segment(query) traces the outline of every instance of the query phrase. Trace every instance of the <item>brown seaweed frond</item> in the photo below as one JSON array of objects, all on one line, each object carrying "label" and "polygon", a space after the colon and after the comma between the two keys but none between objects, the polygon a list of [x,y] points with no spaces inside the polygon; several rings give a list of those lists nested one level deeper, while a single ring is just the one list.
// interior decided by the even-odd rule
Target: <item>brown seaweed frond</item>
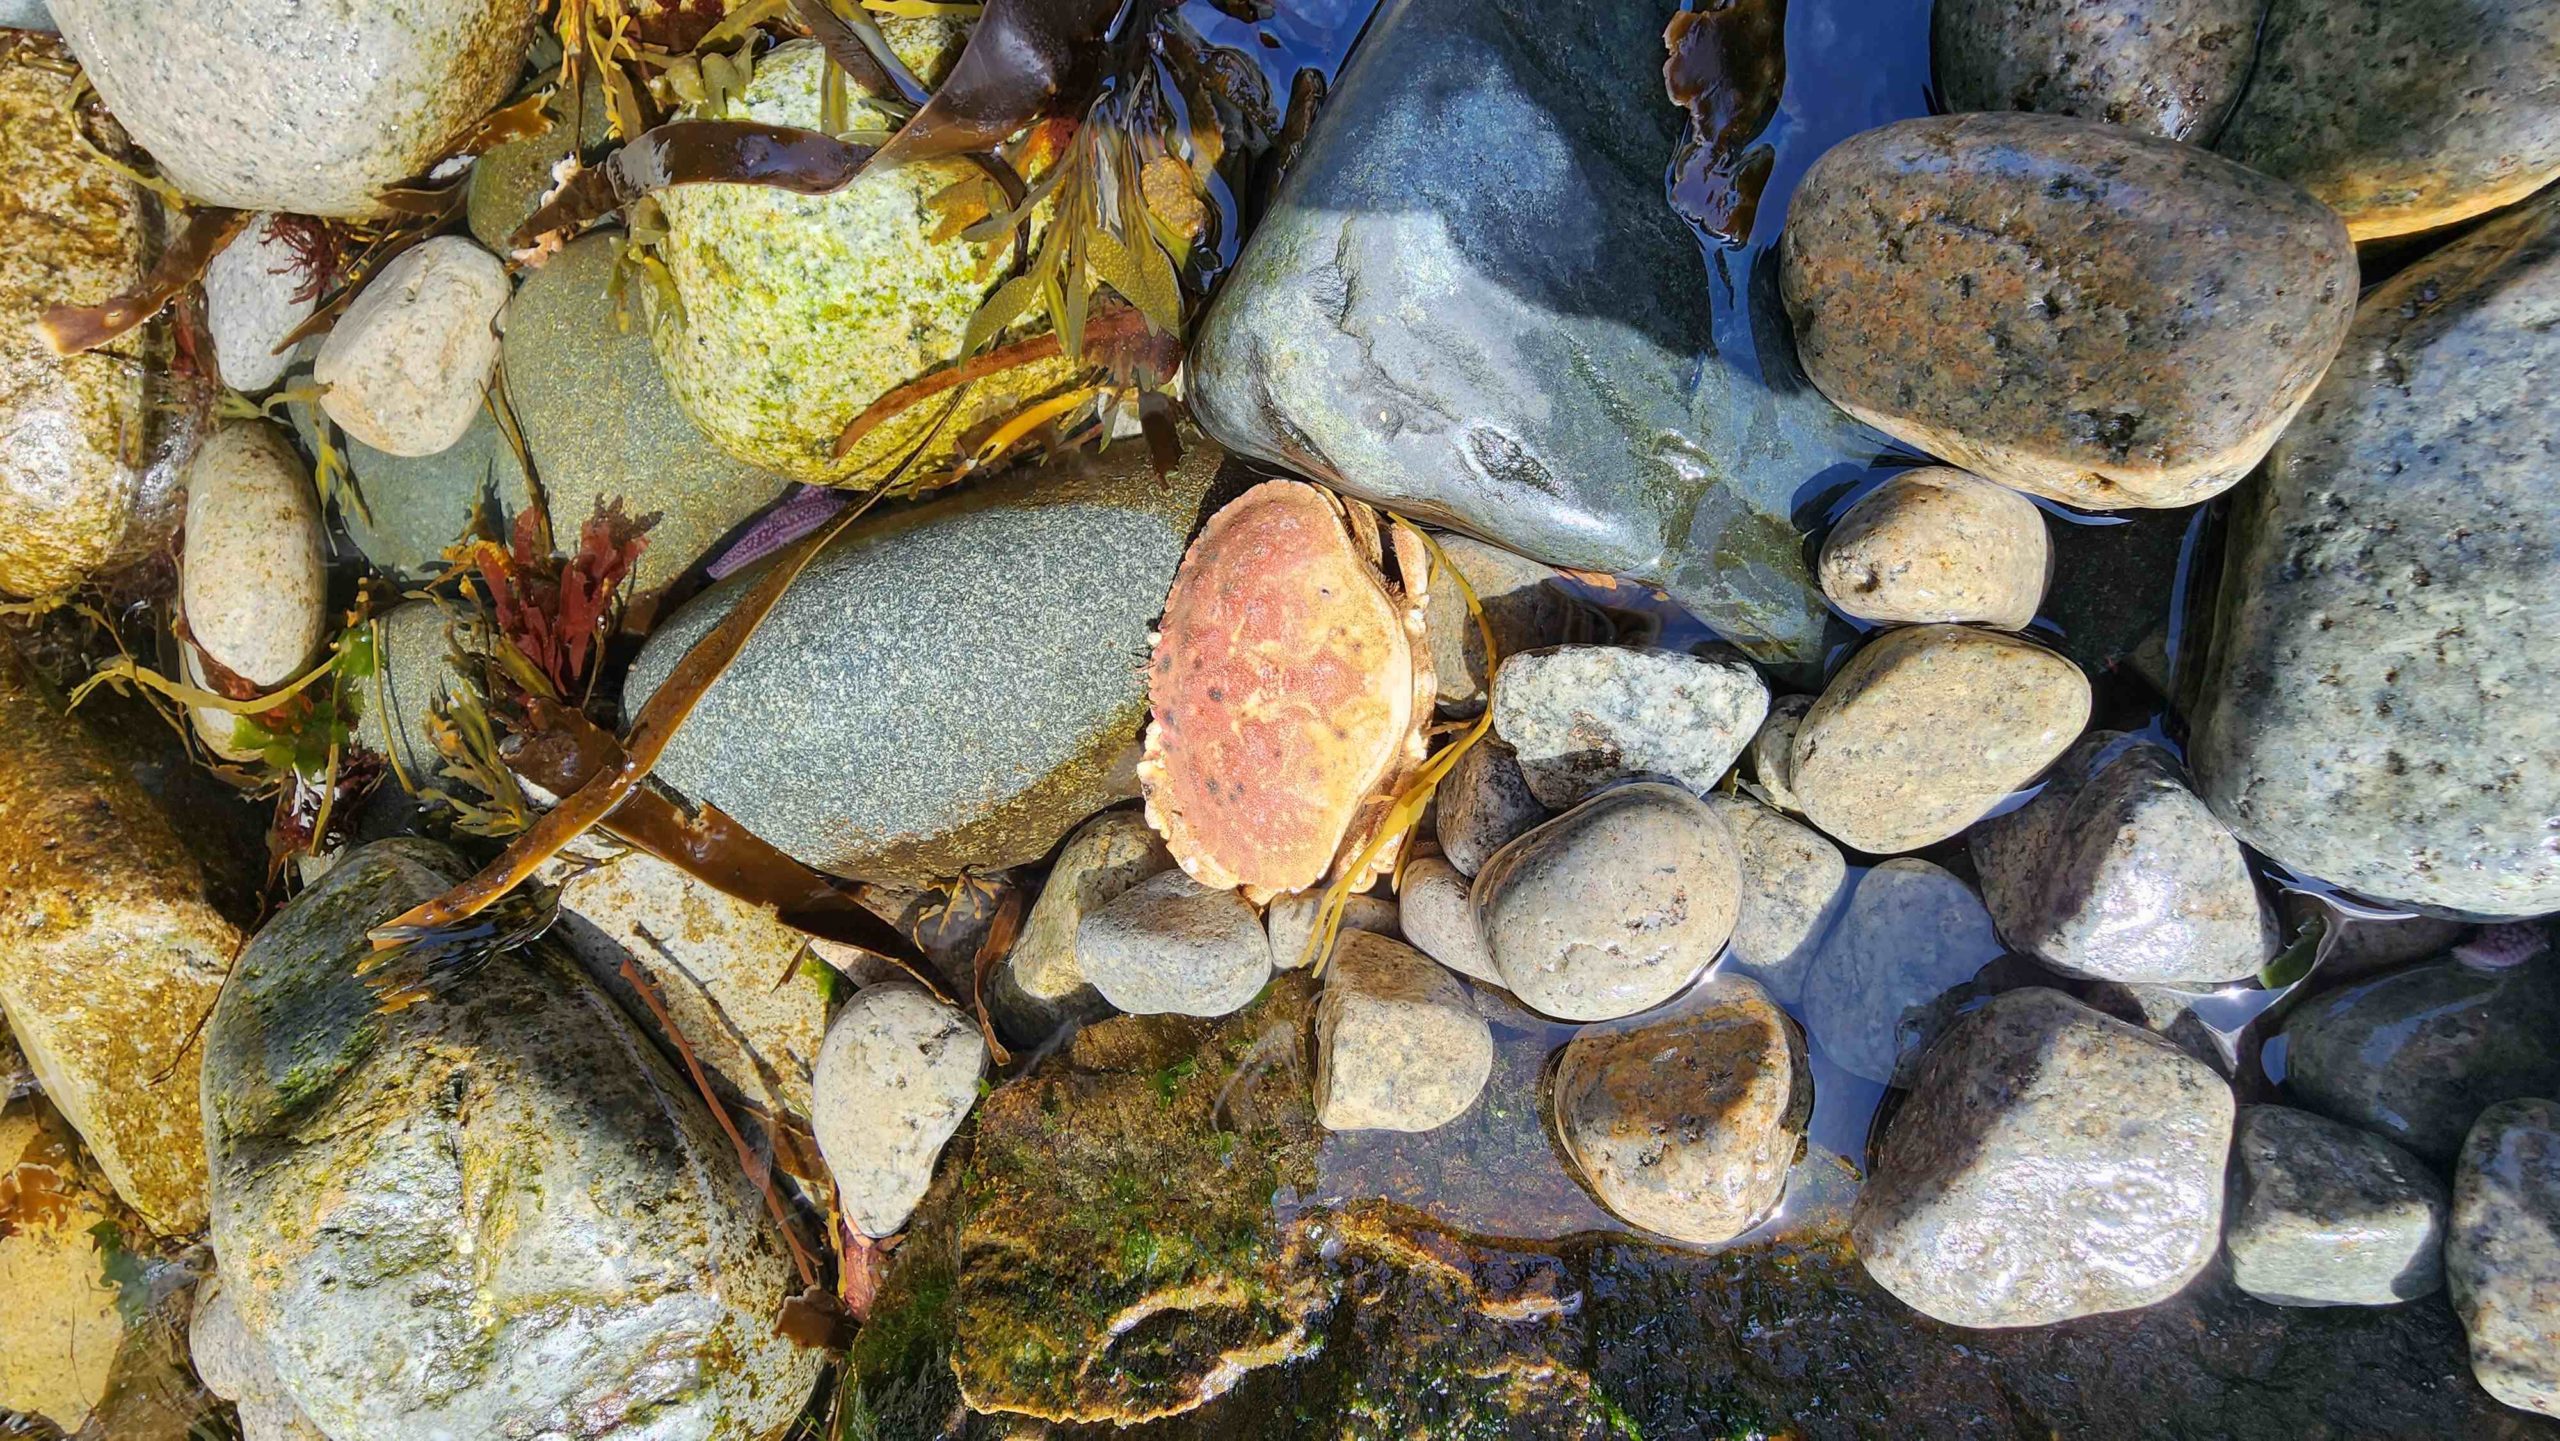
[{"label": "brown seaweed frond", "polygon": [[476,915],[440,924],[406,925],[396,921],[374,932],[376,949],[357,963],[356,973],[375,990],[377,1011],[388,1014],[451,992],[503,955],[530,945],[549,931],[561,914],[558,889],[540,884],[526,886]]},{"label": "brown seaweed frond", "polygon": [[38,322],[47,344],[59,356],[89,352],[123,336],[153,318],[199,280],[216,255],[247,226],[252,217],[244,211],[208,207],[197,210],[137,287],[92,306],[51,305]]},{"label": "brown seaweed frond", "polygon": [[[1323,893],[1317,918],[1299,962],[1318,976],[1333,953],[1345,909],[1354,890],[1365,886],[1379,857],[1393,853],[1399,857],[1397,884],[1401,885],[1401,860],[1411,849],[1405,845],[1440,784],[1465,754],[1484,740],[1492,725],[1493,709],[1489,704],[1460,737],[1429,757],[1399,793],[1360,850],[1339,867]],[[1501,657],[1481,602],[1469,582],[1431,535],[1400,516],[1391,516],[1395,525],[1419,538],[1430,556],[1434,573],[1454,582],[1478,631],[1485,655],[1488,675],[1499,666]]]}]

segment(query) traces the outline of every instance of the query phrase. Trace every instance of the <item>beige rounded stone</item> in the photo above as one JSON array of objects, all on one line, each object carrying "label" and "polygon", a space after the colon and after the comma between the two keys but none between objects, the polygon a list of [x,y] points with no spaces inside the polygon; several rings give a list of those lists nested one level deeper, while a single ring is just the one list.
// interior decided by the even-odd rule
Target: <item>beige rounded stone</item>
[{"label": "beige rounded stone", "polygon": [[1841,910],[1849,889],[1846,861],[1831,841],[1763,804],[1743,796],[1719,794],[1706,798],[1736,839],[1742,879],[1739,914],[1723,970],[1757,979],[1781,1003],[1796,1003],[1817,950]]},{"label": "beige rounded stone", "polygon": [[1817,160],[1793,196],[1780,246],[1780,288],[1807,376],[1842,409],[1924,452],[2002,484],[2089,509],[2188,506],[2228,489],[2254,468],[2323,375],[2352,318],[2360,277],[2345,225],[2308,193],[2194,147],[2083,118],[2022,112],[1911,118],[1848,138]]},{"label": "beige rounded stone", "polygon": [[2042,513],[2021,493],[1948,467],[1928,467],[1897,474],[1854,504],[1833,528],[1821,547],[1816,573],[1827,597],[1842,611],[1856,618],[1882,623],[1973,622],[2011,631],[2023,628],[2033,621],[2051,573],[2051,551]]},{"label": "beige rounded stone", "polygon": [[1398,899],[1398,928],[1408,942],[1452,971],[1496,988],[1504,984],[1480,933],[1472,902],[1470,880],[1439,856],[1424,856],[1408,861],[1404,867]]},{"label": "beige rounded stone", "polygon": [[1740,865],[1733,838],[1724,823],[1699,798],[1674,785],[1643,781],[1610,789],[1511,842],[1476,876],[1472,896],[1484,942],[1506,987],[1523,1003],[1549,1016],[1568,1021],[1609,1020],[1647,1010],[1678,993],[1715,960],[1732,934],[1739,908]]},{"label": "beige rounded stone", "polygon": [[1793,750],[1796,734],[1817,697],[1806,695],[1789,695],[1773,698],[1768,715],[1746,749],[1746,758],[1754,778],[1771,805],[1782,811],[1800,814],[1802,807],[1795,794],[1793,782]]},{"label": "beige rounded stone", "polygon": [[1808,819],[1845,845],[1878,855],[1908,852],[1958,834],[2044,770],[2082,733],[2093,703],[2088,680],[2068,659],[2017,637],[1955,625],[1926,625],[1888,631],[1868,643],[1835,675],[1798,730],[1792,758],[1792,785]]},{"label": "beige rounded stone", "polygon": [[317,497],[299,454],[279,429],[264,421],[225,424],[207,440],[190,467],[181,593],[188,633],[217,664],[261,689],[276,687],[300,674],[318,650],[327,631],[325,553]]},{"label": "beige rounded stone", "polygon": [[1625,1221],[1678,1240],[1712,1245],[1739,1237],[1772,1213],[1783,1194],[1787,1174],[1801,1147],[1813,1100],[1812,1076],[1803,1036],[1762,987],[1747,978],[1718,976],[1662,1018],[1586,1028],[1564,1048],[1552,1083],[1556,1134],[1569,1160],[1600,1202]]},{"label": "beige rounded stone", "polygon": [[279,354],[276,348],[317,310],[318,296],[301,294],[307,273],[277,227],[275,214],[260,214],[212,260],[203,278],[206,318],[222,382],[245,394],[258,394],[273,388],[294,362],[291,350]]},{"label": "beige rounded stone", "polygon": [[1433,960],[1401,942],[1363,931],[1343,934],[1317,1007],[1315,1098],[1319,1123],[1331,1130],[1375,1129],[1411,1132],[1431,1131],[1461,1117],[1475,1102],[1491,1073],[1494,1051],[1490,1027],[1474,1007],[1466,984]]},{"label": "beige rounded stone", "polygon": [[324,389],[321,406],[351,437],[392,456],[420,457],[438,454],[459,442],[470,429],[500,354],[499,320],[512,288],[499,259],[460,236],[442,236],[405,251],[368,282],[338,321],[319,351],[313,377]]},{"label": "beige rounded stone", "polygon": [[990,1061],[986,1043],[970,1020],[914,983],[893,982],[861,990],[834,1021],[819,1052],[815,1072],[814,1130],[849,1221],[865,1236],[884,1237],[899,1231],[930,1184],[936,1157],[977,1100],[977,1086]]}]

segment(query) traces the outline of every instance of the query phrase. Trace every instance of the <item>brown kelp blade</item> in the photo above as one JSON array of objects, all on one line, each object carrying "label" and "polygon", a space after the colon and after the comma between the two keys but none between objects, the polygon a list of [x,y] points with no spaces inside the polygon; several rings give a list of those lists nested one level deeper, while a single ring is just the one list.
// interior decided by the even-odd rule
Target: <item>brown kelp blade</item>
[{"label": "brown kelp blade", "polygon": [[509,239],[512,248],[528,248],[546,234],[569,232],[605,217],[643,197],[676,185],[707,183],[752,184],[804,194],[829,194],[852,182],[872,159],[873,150],[812,130],[742,121],[674,121],[641,134],[597,166],[578,172]]},{"label": "brown kelp blade", "polygon": [[496,861],[444,895],[410,910],[373,933],[377,948],[402,944],[401,937],[463,922],[503,898],[580,835],[609,816],[635,792],[709,688],[730,665],[808,563],[879,498],[877,490],[862,504],[849,507],[832,523],[794,543],[710,632],[690,647],[635,719],[619,763],[593,777],[512,842]]},{"label": "brown kelp blade", "polygon": [[242,210],[208,208],[197,211],[137,288],[94,306],[53,305],[45,311],[39,325],[54,353],[65,356],[93,350],[126,334],[151,319],[203,274],[215,256],[248,225],[252,215]]},{"label": "brown kelp blade", "polygon": [[1691,132],[1675,162],[1674,207],[1729,244],[1747,243],[1761,195],[1774,168],[1775,150],[1757,143],[1776,115],[1785,85],[1785,0],[1728,0],[1722,4],[1674,14],[1666,30],[1665,86],[1671,100],[1691,112]]},{"label": "brown kelp blade", "polygon": [[872,97],[906,102],[902,88],[865,42],[861,34],[836,13],[824,0],[790,0],[789,9],[793,19],[808,29],[829,60]]},{"label": "brown kelp blade", "polygon": [[[888,420],[939,395],[1008,370],[1053,359],[1062,354],[1062,338],[1052,331],[979,354],[921,377],[882,395],[851,421],[839,437],[834,454],[839,460],[852,453],[865,437]],[[1085,331],[1087,357],[1098,360],[1107,375],[1161,378],[1172,373],[1182,358],[1179,340],[1156,332],[1133,307],[1108,303],[1094,311]]]},{"label": "brown kelp blade", "polygon": [[959,60],[931,99],[881,148],[877,163],[887,166],[990,149],[1038,120],[1061,114],[1080,114],[1099,88],[1107,69],[1112,22],[1128,5],[1132,27],[1143,24],[1154,0],[989,0]]}]

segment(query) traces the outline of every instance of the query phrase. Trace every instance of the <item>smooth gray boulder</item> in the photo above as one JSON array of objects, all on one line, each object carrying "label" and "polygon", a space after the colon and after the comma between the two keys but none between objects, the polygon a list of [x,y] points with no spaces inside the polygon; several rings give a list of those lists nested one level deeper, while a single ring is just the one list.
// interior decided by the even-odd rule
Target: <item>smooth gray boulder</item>
[{"label": "smooth gray boulder", "polygon": [[[1172,476],[1158,480],[1139,446],[1119,445],[1097,460],[1072,456],[857,525],[809,564],[668,748],[655,774],[691,798],[716,805],[767,841],[817,868],[866,879],[925,883],[960,871],[1038,861],[1083,820],[1137,790],[1122,754],[1135,746],[1145,714],[1148,640],[1221,457],[1213,446],[1194,446]],[[625,714],[636,713],[681,658],[765,571],[761,566],[736,574],[667,617],[636,659],[624,690]]]},{"label": "smooth gray boulder", "polygon": [[2560,1033],[2560,967],[2547,959],[2504,971],[2478,970],[2450,960],[2427,963],[2314,997],[2285,1020],[2285,1088],[2298,1104],[2378,1133],[2439,1164],[2452,1159],[2479,1113],[2495,1102],[2521,1097],[2560,1094],[2560,1050],[2551,1043]]},{"label": "smooth gray boulder", "polygon": [[2242,1107],[2235,1131],[2225,1246],[2236,1285],[2265,1301],[2292,1306],[2387,1305],[2429,1294],[2442,1286],[2447,1196],[2443,1183],[2419,1158],[2375,1135],[2305,1111],[2268,1104]]},{"label": "smooth gray boulder", "polygon": [[2560,638],[2543,601],[2560,589],[2560,548],[2552,545],[2547,435],[2560,433],[2560,330],[2548,322],[2560,299],[2560,200],[2547,199],[2476,230],[2404,270],[2365,297],[2337,361],[2272,453],[2264,475],[2238,497],[2189,751],[2202,795],[2244,840],[2286,865],[2374,899],[2478,918],[2524,918],[2560,911]]},{"label": "smooth gray boulder", "polygon": [[727,456],[702,435],[675,404],[643,326],[620,327],[611,286],[619,243],[616,237],[592,234],[573,243],[527,276],[508,310],[503,349],[507,393],[543,486],[558,549],[574,551],[581,526],[608,504],[619,502],[632,520],[655,517],[631,583],[637,595],[659,591],[698,561],[724,535],[783,494],[784,479]]},{"label": "smooth gray boulder", "polygon": [[1135,1015],[1173,1014],[1212,1017],[1230,1014],[1254,1001],[1274,972],[1272,949],[1260,916],[1237,891],[1206,888],[1180,870],[1168,870],[1140,882],[1084,918],[1077,931],[1077,953],[1089,981],[1113,1008]]},{"label": "smooth gray boulder", "polygon": [[[435,997],[387,1014],[355,965],[371,953],[365,931],[461,880],[468,868],[446,848],[403,838],[356,849],[276,915],[242,954],[205,1030],[202,1092],[211,1165],[212,1240],[227,1297],[295,1405],[326,1434],[389,1441],[520,1435],[601,1438],[777,1437],[808,1401],[822,1358],[775,1333],[774,1318],[799,1283],[755,1186],[694,1089],[549,939],[499,956]],[[410,960],[393,962],[393,980],[418,980]]]},{"label": "smooth gray boulder", "polygon": [[45,0],[0,0],[0,28],[15,28],[52,31],[55,26]]},{"label": "smooth gray boulder", "polygon": [[2560,1279],[2560,1101],[2524,1097],[2488,1108],[2473,1127],[2460,1153],[2444,1260],[2454,1306],[2468,1336],[2473,1373],[2484,1389],[2506,1405],[2560,1416]]},{"label": "smooth gray boulder", "polygon": [[1318,1123],[1328,1130],[1431,1131],[1458,1119],[1474,1105],[1493,1069],[1494,1044],[1489,1025],[1476,1009],[1467,984],[1441,965],[1401,941],[1363,931],[1345,932],[1327,975],[1316,1013],[1314,1099]]},{"label": "smooth gray boulder", "polygon": [[1440,857],[1426,856],[1407,861],[1398,898],[1398,928],[1409,943],[1451,970],[1476,981],[1498,987],[1504,985],[1476,921],[1469,879]]},{"label": "smooth gray boulder", "polygon": [[[484,404],[458,442],[431,457],[390,456],[344,434],[311,402],[295,399],[285,407],[305,452],[318,457],[324,436],[351,480],[351,497],[331,507],[348,539],[369,563],[400,581],[422,581],[442,572],[444,551],[470,534],[483,513],[501,536],[512,536],[515,519],[535,501],[532,478],[492,412]],[[305,341],[282,385],[288,391],[311,385],[318,341]]]},{"label": "smooth gray boulder", "polygon": [[[1442,553],[1473,591],[1486,623],[1481,632],[1456,580],[1440,572],[1432,575],[1426,601],[1425,636],[1432,655],[1442,712],[1456,716],[1474,716],[1483,709],[1499,659],[1534,648],[1601,638],[1608,629],[1602,617],[1568,590],[1556,569],[1463,535],[1447,534],[1437,539]],[[1485,632],[1490,632],[1495,655],[1485,654]]]},{"label": "smooth gray boulder", "polygon": [[2030,988],[2003,994],[1958,1020],[1923,1059],[1909,1099],[1887,1129],[1851,1215],[1851,1238],[1870,1275],[1900,1299],[1932,1318],[1967,1327],[2032,1326],[2146,1306],[2172,1296],[2205,1269],[2220,1238],[2225,1160],[2235,1118],[2231,1090],[2212,1069],[2151,1034],[2093,1011],[2055,990]]},{"label": "smooth gray boulder", "polygon": [[1395,0],[1376,15],[1198,336],[1191,357],[1191,408],[1231,448],[1304,472],[1404,513],[1467,530],[1544,562],[1656,582],[1757,659],[1817,665],[1830,623],[1808,569],[1793,510],[1808,481],[1850,479],[1884,447],[1809,389],[1780,345],[1741,355],[1739,336],[1773,329],[1756,317],[1720,346],[1696,240],[1664,201],[1664,169],[1684,129],[1655,65],[1670,4],[1543,5],[1524,0]]},{"label": "smooth gray boulder", "polygon": [[2043,788],[2024,807],[1976,825],[1969,842],[1985,901],[2008,943],[2068,975],[2106,981],[2220,983],[2254,976],[2277,949],[2276,925],[2240,845],[2192,791],[2174,754],[2156,743],[2111,730],[2088,734],[2059,761]]}]

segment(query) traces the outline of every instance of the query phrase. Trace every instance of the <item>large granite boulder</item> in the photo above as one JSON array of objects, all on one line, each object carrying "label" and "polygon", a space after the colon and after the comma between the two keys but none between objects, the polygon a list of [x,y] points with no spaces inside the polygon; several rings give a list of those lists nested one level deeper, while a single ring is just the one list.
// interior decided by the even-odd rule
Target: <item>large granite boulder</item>
[{"label": "large granite boulder", "polygon": [[2189,750],[2203,796],[2244,841],[2289,866],[2376,899],[2483,917],[2514,918],[2560,911],[2560,844],[2555,844],[2553,797],[2560,794],[2560,639],[2538,603],[2560,587],[2544,437],[2560,431],[2560,394],[2547,381],[2560,362],[2560,201],[2547,200],[2479,229],[2394,276],[2365,300],[2336,365],[2233,510],[2223,589]]},{"label": "large granite boulder", "polygon": [[702,557],[724,534],[775,499],[786,486],[781,478],[733,458],[712,445],[675,404],[645,332],[617,323],[617,298],[611,288],[620,241],[593,234],[575,242],[527,277],[507,311],[503,357],[507,392],[541,482],[559,546],[574,548],[580,527],[601,508],[618,501],[631,519],[655,518],[632,582],[636,593],[658,592]]},{"label": "large granite boulder", "polygon": [[2424,964],[2314,997],[2285,1021],[2285,1086],[2300,1105],[2369,1129],[2438,1164],[2451,1160],[2483,1108],[2507,1099],[2560,1094],[2560,1054],[2550,1043],[2560,1032],[2560,967],[2546,957],[2506,971],[2484,971],[2448,959]]},{"label": "large granite boulder", "polygon": [[197,1027],[214,1001],[241,936],[208,898],[206,876],[175,833],[167,815],[83,722],[62,712],[0,647],[0,1011],[46,1093],[78,1130],[116,1190],[154,1230],[179,1235],[204,1224],[205,1159],[197,1099]]},{"label": "large granite boulder", "polygon": [[1856,135],[1825,153],[1806,175],[1791,204],[1780,250],[1782,291],[1807,373],[1842,408],[1914,446],[1999,483],[2090,509],[2189,506],[2231,487],[2254,467],[2321,378],[2352,316],[2359,275],[2344,225],[2306,192],[2190,146],[2083,118],[2027,113],[1985,113],[1910,119]]},{"label": "large granite boulder", "polygon": [[[655,774],[811,865],[869,879],[916,881],[1040,859],[1087,816],[1135,792],[1134,776],[1116,765],[1143,723],[1148,639],[1221,458],[1214,447],[1195,446],[1172,476],[1158,480],[1139,446],[1116,447],[1096,462],[1073,456],[858,526],[811,563],[667,748]],[[733,576],[672,615],[649,639],[626,682],[625,711],[634,713],[763,570]]]},{"label": "large granite boulder", "polygon": [[[10,199],[0,210],[0,449],[0,593],[40,597],[69,589],[103,568],[146,550],[178,522],[178,471],[193,428],[188,405],[154,392],[131,361],[104,355],[56,356],[35,327],[50,304],[98,304],[138,283],[158,237],[159,215],[145,193],[97,160],[79,136],[69,109],[77,86],[60,46],[29,36],[0,54],[0,188]],[[118,350],[165,362],[168,333],[154,325],[119,343]]]},{"label": "large granite boulder", "polygon": [[2251,167],[2301,184],[2340,213],[2358,241],[2428,230],[2485,213],[2523,198],[2560,175],[2560,87],[2553,84],[2554,55],[2560,53],[2560,10],[2540,0],[2274,0],[2265,9],[2256,72],[2215,147]]},{"label": "large granite boulder", "polygon": [[219,205],[364,219],[386,215],[377,193],[425,171],[484,114],[504,100],[522,64],[537,7],[529,0],[402,0],[366,5],[306,5],[297,0],[55,0],[54,16],[102,98],[176,185],[192,197]]},{"label": "large granite boulder", "polygon": [[355,850],[277,915],[248,947],[204,1034],[206,1139],[212,1162],[212,1237],[227,1295],[301,1412],[328,1434],[403,1441],[475,1436],[777,1438],[808,1400],[821,1360],[775,1333],[775,1316],[798,1282],[754,1184],[689,1082],[653,1051],[622,1012],[548,939],[499,956],[437,997],[388,1014],[356,970],[370,927],[445,890],[467,872],[457,856],[432,843],[402,838]]},{"label": "large granite boulder", "polygon": [[1818,664],[1826,621],[1793,518],[1797,492],[1813,480],[1851,479],[1882,445],[1807,389],[1780,348],[1752,360],[1716,350],[1697,243],[1664,201],[1663,172],[1682,128],[1653,64],[1670,3],[1542,6],[1519,0],[1402,0],[1382,8],[1206,321],[1192,355],[1192,405],[1206,427],[1234,449],[1289,466],[1399,511],[1474,532],[1542,561],[1656,581],[1757,658]]},{"label": "large granite boulder", "polygon": [[2031,988],[2003,994],[1958,1020],[1924,1057],[1909,1100],[1887,1129],[1852,1215],[1851,1235],[1871,1276],[1929,1317],[1968,1327],[2034,1326],[2145,1306],[2171,1297],[2206,1268],[2220,1240],[2225,1162],[2236,1116],[2232,1092],[2210,1067],[2145,1031],[2095,1012],[2054,990]]}]

